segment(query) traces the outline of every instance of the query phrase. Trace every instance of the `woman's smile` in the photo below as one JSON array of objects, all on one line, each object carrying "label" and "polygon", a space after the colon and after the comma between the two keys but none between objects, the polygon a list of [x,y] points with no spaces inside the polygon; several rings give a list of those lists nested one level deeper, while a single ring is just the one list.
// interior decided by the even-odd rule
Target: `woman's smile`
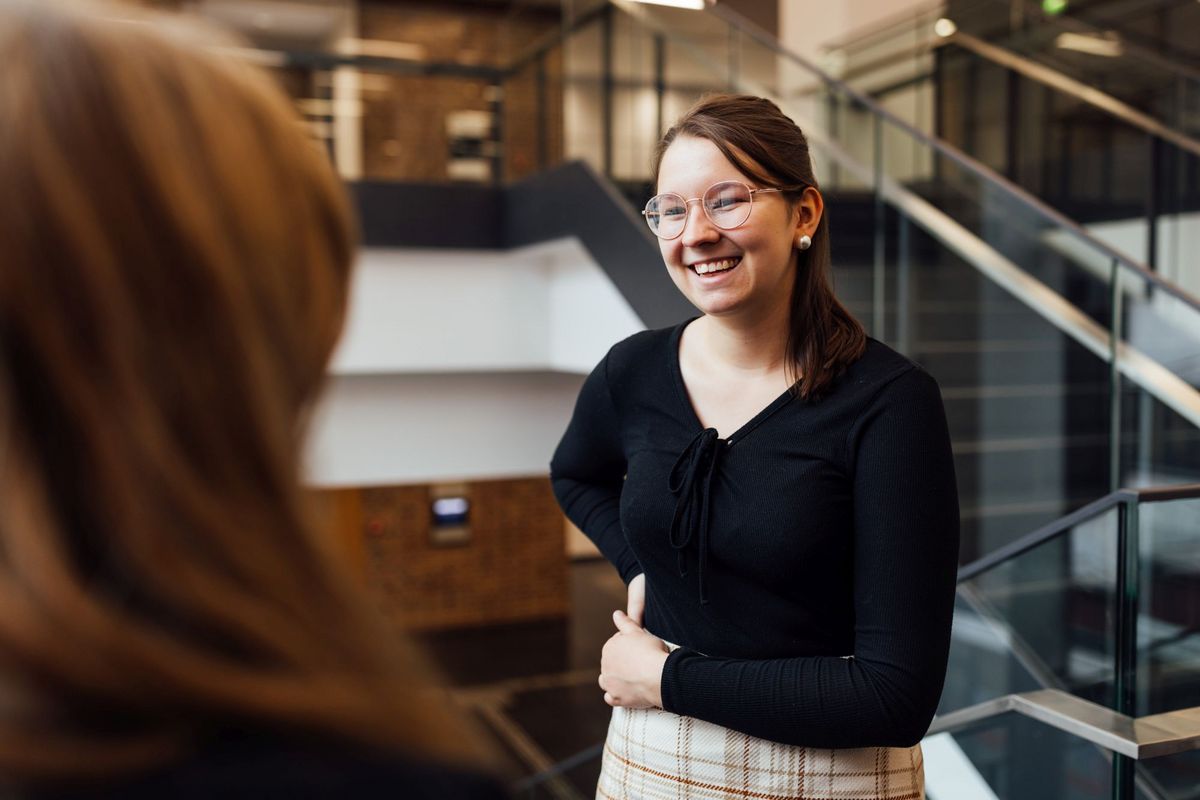
[{"label": "woman's smile", "polygon": [[710,259],[695,262],[689,265],[690,269],[696,274],[706,278],[714,279],[735,269],[741,262],[741,256]]}]

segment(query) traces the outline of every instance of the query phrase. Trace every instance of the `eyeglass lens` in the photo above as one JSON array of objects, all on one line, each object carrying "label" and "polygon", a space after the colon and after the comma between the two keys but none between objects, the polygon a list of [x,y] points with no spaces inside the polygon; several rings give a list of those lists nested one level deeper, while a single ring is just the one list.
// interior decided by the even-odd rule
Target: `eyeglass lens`
[{"label": "eyeglass lens", "polygon": [[[704,212],[714,225],[723,229],[733,229],[744,223],[750,214],[752,198],[749,188],[740,182],[730,181],[715,184],[707,189],[701,199]],[[686,223],[689,207],[688,201],[680,195],[673,193],[665,193],[653,197],[646,205],[645,216],[651,230],[658,236],[670,239],[681,234]]]}]

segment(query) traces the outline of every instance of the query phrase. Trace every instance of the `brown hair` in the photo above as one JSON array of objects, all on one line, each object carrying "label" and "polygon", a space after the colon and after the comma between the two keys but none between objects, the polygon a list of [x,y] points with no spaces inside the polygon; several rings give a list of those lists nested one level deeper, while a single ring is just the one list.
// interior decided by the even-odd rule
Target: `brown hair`
[{"label": "brown hair", "polygon": [[0,772],[17,779],[111,772],[160,762],[185,752],[207,731],[233,724],[354,741],[452,759],[465,751],[463,731],[440,699],[414,682],[423,669],[360,595],[335,547],[314,531],[297,476],[305,411],[317,393],[343,320],[355,234],[343,188],[285,99],[264,73],[208,46],[214,41],[175,19],[132,22],[74,4],[0,0],[0,333]]},{"label": "brown hair", "polygon": [[[806,139],[799,127],[768,99],[745,95],[714,94],[703,97],[666,132],[656,148],[653,164],[653,182],[657,184],[659,168],[666,150],[680,134],[710,140],[738,170],[768,188],[807,186],[819,191]],[[832,382],[866,350],[866,331],[835,296],[832,287],[828,212],[819,221],[810,249],[799,253],[798,272],[792,295],[787,349],[798,395],[806,399],[818,399],[829,390]],[[796,203],[805,189],[801,188],[783,192],[790,202]]]}]

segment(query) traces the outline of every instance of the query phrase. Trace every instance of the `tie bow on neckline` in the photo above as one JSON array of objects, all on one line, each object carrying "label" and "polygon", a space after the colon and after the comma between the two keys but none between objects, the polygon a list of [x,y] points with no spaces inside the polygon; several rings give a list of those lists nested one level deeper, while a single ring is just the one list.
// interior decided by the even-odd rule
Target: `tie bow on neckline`
[{"label": "tie bow on neckline", "polygon": [[698,540],[698,579],[700,604],[706,604],[705,579],[710,521],[711,491],[721,453],[721,440],[716,429],[708,428],[698,433],[680,454],[670,472],[668,489],[678,497],[670,529],[670,544],[677,552],[677,559],[681,578],[687,575],[686,549],[694,538]]}]

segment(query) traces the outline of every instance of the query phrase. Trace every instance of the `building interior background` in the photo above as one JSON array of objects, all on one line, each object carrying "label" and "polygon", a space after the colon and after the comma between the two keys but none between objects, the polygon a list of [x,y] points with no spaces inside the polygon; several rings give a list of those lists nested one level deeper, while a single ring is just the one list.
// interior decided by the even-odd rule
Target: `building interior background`
[{"label": "building interior background", "polygon": [[546,468],[584,377],[613,343],[639,330],[673,324],[693,313],[665,275],[655,241],[637,214],[649,196],[652,149],[670,122],[707,91],[736,90],[772,97],[809,135],[832,224],[836,292],[874,336],[916,360],[940,382],[950,423],[962,507],[962,563],[949,674],[940,712],[925,742],[928,795],[935,800],[1133,798],[1200,799],[1200,240],[1200,4],[1194,0],[673,0],[666,4],[611,0],[147,0],[148,4],[196,13],[237,31],[247,44],[236,53],[271,69],[348,183],[357,204],[363,239],[348,322],[309,443],[307,475],[330,526],[397,627],[416,635],[503,753],[519,797],[592,797],[609,712],[595,683],[612,610],[625,606],[622,582],[563,517],[551,495]]}]

